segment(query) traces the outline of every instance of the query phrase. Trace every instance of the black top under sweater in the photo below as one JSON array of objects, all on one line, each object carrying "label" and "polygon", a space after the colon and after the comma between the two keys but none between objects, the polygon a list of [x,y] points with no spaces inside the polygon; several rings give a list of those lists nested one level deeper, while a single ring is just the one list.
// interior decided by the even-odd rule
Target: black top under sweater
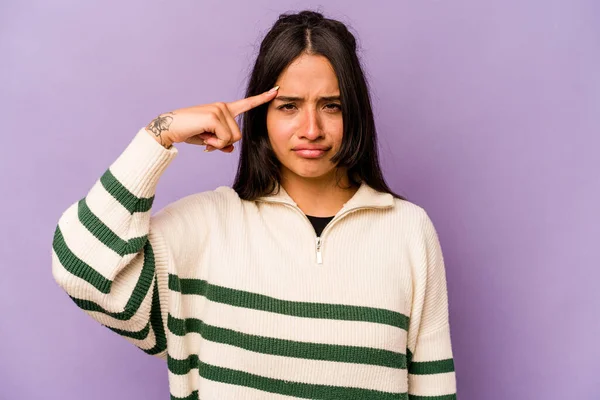
[{"label": "black top under sweater", "polygon": [[318,217],[306,215],[312,224],[315,230],[317,237],[319,237],[326,226],[334,217],[335,216],[327,217]]}]

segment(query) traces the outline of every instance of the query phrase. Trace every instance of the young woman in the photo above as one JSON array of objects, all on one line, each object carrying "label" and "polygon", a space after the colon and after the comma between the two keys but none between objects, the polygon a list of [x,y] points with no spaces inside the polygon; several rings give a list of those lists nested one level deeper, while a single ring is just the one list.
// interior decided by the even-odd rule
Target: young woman
[{"label": "young woman", "polygon": [[[246,98],[229,103],[219,102],[165,112],[141,129],[84,198],[67,209],[60,218],[53,242],[53,276],[76,304],[96,319],[146,352],[167,360],[171,398],[213,400],[238,399],[456,399],[456,386],[449,325],[445,267],[436,231],[424,209],[391,192],[382,177],[377,154],[375,125],[367,86],[356,52],[355,38],[341,22],[325,18],[319,13],[308,11],[280,16],[263,41],[248,86]],[[206,151],[231,152],[239,140],[241,145],[239,167],[233,188],[223,187],[181,198],[150,216],[158,179],[178,153],[177,144],[207,145]],[[244,116],[241,131],[236,122],[238,115]]]}]

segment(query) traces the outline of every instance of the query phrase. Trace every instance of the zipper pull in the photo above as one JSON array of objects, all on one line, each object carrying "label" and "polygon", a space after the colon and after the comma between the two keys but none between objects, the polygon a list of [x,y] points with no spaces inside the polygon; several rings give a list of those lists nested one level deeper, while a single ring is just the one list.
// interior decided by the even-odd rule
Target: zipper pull
[{"label": "zipper pull", "polygon": [[317,264],[322,264],[322,255],[321,251],[322,241],[320,237],[317,237],[316,240],[316,248]]}]

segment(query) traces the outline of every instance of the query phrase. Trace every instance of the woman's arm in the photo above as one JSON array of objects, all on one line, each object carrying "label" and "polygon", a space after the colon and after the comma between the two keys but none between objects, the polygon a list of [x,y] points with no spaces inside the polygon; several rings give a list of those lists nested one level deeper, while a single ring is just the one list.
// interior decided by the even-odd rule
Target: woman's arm
[{"label": "woman's arm", "polygon": [[171,261],[164,235],[169,226],[169,214],[161,211],[151,218],[151,209],[158,180],[178,152],[175,146],[167,149],[157,142],[145,129],[141,129],[125,150],[94,185],[84,198],[73,204],[61,215],[54,234],[52,258],[52,271],[54,278],[78,306],[99,322],[122,336],[147,353],[166,359],[166,323],[168,292],[168,266]]},{"label": "woman's arm", "polygon": [[409,399],[414,400],[426,399],[431,400],[456,400],[456,380],[450,333],[448,303],[445,269],[443,257],[437,233],[427,213],[423,210],[421,221],[423,239],[421,247],[422,263],[416,269],[416,273],[413,299],[413,308],[409,325],[407,357],[408,361]]}]

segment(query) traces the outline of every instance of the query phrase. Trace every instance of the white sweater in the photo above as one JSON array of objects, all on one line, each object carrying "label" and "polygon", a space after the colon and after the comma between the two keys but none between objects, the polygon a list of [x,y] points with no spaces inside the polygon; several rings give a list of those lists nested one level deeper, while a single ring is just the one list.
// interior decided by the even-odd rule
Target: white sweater
[{"label": "white sweater", "polygon": [[436,230],[426,212],[416,204],[376,191],[364,183],[318,237],[306,216],[282,187],[280,192],[251,202],[240,199],[234,190],[224,186],[177,200],[151,216],[151,208],[159,178],[178,153],[176,146],[166,150],[142,128],[83,199],[71,205],[60,217],[53,241],[52,264],[53,277],[75,302],[92,317],[148,353],[167,360],[171,399],[227,400],[304,399],[403,399],[456,400],[456,383],[450,335],[445,268]]}]

